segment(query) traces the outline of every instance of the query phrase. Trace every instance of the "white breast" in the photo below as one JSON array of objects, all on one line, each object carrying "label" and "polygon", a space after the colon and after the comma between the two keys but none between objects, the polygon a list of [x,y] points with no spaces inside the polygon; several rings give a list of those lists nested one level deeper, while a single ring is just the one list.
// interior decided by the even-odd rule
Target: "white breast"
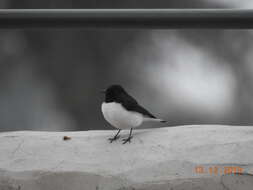
[{"label": "white breast", "polygon": [[128,129],[137,127],[142,124],[143,120],[143,118],[142,114],[139,113],[126,110],[120,103],[110,102],[111,103],[107,103],[103,102],[101,107],[103,115],[106,121],[110,123],[113,126],[120,129]]}]

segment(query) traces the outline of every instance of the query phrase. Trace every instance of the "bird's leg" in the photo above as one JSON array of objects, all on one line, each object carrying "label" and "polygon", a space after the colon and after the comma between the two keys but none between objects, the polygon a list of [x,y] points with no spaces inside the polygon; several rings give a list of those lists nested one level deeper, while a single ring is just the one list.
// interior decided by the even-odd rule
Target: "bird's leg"
[{"label": "bird's leg", "polygon": [[128,142],[130,143],[132,138],[133,138],[132,133],[132,128],[130,129],[130,133],[128,137],[129,138],[123,139],[123,144],[124,144]]},{"label": "bird's leg", "polygon": [[112,138],[107,139],[111,142],[109,143],[111,143],[116,140],[121,136],[117,135],[120,133],[121,129],[119,129],[116,135]]}]

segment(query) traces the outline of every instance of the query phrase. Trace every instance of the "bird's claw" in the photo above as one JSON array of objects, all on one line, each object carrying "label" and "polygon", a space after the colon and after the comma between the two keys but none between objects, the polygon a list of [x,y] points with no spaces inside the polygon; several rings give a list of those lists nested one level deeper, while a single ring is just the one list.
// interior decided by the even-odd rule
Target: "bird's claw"
[{"label": "bird's claw", "polygon": [[129,136],[128,138],[121,140],[124,142],[121,144],[126,144],[128,141],[130,144],[132,137],[133,139],[133,136]]},{"label": "bird's claw", "polygon": [[111,138],[108,138],[108,139],[110,142],[111,144],[114,140],[115,142],[118,138],[119,140],[120,135],[116,136],[115,136]]}]

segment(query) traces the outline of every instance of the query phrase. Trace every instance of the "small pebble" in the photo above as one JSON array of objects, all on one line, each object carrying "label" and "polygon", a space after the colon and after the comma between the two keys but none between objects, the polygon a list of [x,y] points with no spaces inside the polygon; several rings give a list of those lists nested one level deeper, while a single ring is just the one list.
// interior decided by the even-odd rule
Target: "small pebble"
[{"label": "small pebble", "polygon": [[63,139],[64,141],[69,140],[72,138],[68,136],[64,136]]}]

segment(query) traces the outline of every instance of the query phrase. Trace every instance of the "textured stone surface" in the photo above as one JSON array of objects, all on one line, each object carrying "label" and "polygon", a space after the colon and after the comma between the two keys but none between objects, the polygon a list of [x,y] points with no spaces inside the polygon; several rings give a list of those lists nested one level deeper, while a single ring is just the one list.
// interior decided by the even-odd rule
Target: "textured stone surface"
[{"label": "textured stone surface", "polygon": [[[223,190],[252,189],[253,185],[253,127],[238,126],[200,125],[198,126],[185,126],[138,130],[134,130],[132,143],[123,145],[121,140],[128,135],[128,131],[123,131],[119,140],[110,144],[107,139],[117,131],[95,131],[73,132],[33,132],[29,131],[0,133],[0,190],[7,190],[85,190],[156,190],[171,189],[175,190],[212,189]],[[228,174],[225,168],[242,168],[243,175]],[[196,167],[204,169],[204,173],[196,173]],[[62,137],[66,135],[72,138],[64,141]],[[212,168],[212,172],[208,169]]]}]

